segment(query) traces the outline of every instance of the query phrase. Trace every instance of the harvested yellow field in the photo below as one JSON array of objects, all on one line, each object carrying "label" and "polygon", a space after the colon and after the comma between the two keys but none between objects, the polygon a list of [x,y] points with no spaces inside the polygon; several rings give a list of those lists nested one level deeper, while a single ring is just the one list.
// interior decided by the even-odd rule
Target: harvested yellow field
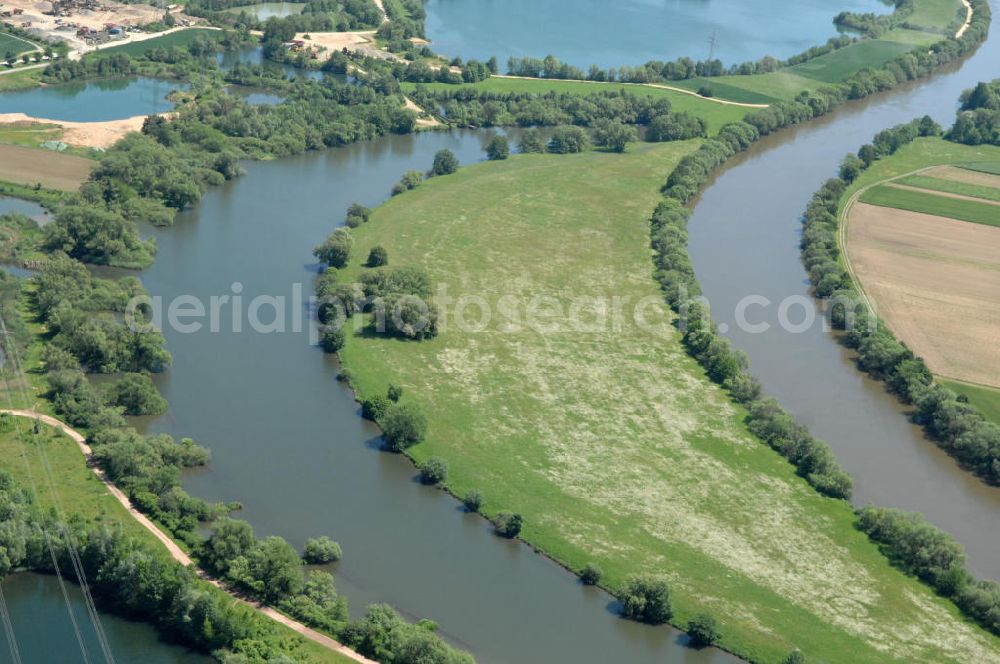
[{"label": "harvested yellow field", "polygon": [[985,186],[996,188],[1000,188],[1000,176],[968,170],[952,166],[940,166],[921,173],[923,174],[932,177],[970,184]]},{"label": "harvested yellow field", "polygon": [[857,277],[880,315],[896,335],[924,360],[936,375],[969,382],[1000,387],[1000,228],[907,211],[858,203],[852,208],[848,221],[846,241],[848,253]]},{"label": "harvested yellow field", "polygon": [[76,191],[85,180],[98,163],[84,158],[47,150],[11,145],[0,145],[0,180],[29,186],[40,184],[46,188],[68,191]]}]

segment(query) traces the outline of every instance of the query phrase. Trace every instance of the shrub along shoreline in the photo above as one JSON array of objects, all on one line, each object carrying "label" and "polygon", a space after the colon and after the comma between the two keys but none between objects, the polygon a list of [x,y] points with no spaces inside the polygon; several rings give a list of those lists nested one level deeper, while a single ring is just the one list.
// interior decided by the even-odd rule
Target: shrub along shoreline
[{"label": "shrub along shoreline", "polygon": [[[972,0],[974,15],[972,25],[960,39],[947,38],[926,51],[909,52],[876,69],[863,69],[842,83],[800,93],[793,101],[779,102],[747,116],[743,122],[727,123],[716,137],[707,139],[699,150],[681,160],[662,188],[665,200],[658,205],[650,220],[651,244],[654,251],[655,277],[660,284],[667,302],[680,316],[684,346],[702,364],[710,378],[728,390],[733,399],[748,409],[747,428],[777,452],[786,458],[818,493],[837,499],[850,500],[853,480],[840,467],[826,443],[813,437],[804,426],[798,423],[772,398],[763,397],[759,383],[749,372],[746,356],[734,350],[726,338],[717,335],[708,309],[694,299],[700,292],[687,251],[686,225],[690,214],[686,207],[720,166],[767,134],[826,114],[841,103],[890,89],[901,83],[928,75],[937,68],[971,53],[987,36],[991,15],[987,0]],[[368,418],[380,421],[395,404],[388,397],[363,402]],[[336,287],[335,274],[331,274],[326,287],[322,278],[318,295],[332,295]],[[463,97],[477,98],[469,93],[445,93],[433,100],[439,102]],[[391,448],[401,452],[421,439],[419,435],[401,447],[387,440]],[[637,598],[622,590],[617,596],[631,605]],[[627,616],[642,619],[643,611],[627,611]],[[327,350],[337,351],[344,341],[340,339]],[[889,546],[882,549],[892,561],[895,555]],[[342,378],[350,386],[351,376],[345,371]],[[418,414],[423,424],[419,431],[426,429],[426,420]],[[870,531],[872,541],[884,543]],[[987,621],[979,623],[997,633]],[[554,558],[557,563],[571,570],[567,564]],[[981,587],[972,581],[968,587]],[[605,588],[615,595],[617,589]]]}]

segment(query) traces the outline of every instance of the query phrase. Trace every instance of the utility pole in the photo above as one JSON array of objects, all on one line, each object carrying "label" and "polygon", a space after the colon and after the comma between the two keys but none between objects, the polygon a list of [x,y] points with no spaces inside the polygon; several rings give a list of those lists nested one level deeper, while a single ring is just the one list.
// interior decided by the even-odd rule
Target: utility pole
[{"label": "utility pole", "polygon": [[708,40],[710,48],[708,60],[710,61],[714,59],[715,50],[718,44],[717,36],[714,31]]}]

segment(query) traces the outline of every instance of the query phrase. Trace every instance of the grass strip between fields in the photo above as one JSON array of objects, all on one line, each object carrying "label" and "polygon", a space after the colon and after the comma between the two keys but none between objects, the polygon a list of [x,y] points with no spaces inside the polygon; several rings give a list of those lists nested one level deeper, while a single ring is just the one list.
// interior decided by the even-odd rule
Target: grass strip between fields
[{"label": "grass strip between fields", "polygon": [[1000,227],[1000,205],[993,205],[976,201],[952,198],[935,194],[897,188],[887,185],[880,185],[866,191],[860,197],[861,202],[883,207],[893,208],[987,225]]},{"label": "grass strip between fields", "polygon": [[1000,202],[1000,189],[992,187],[921,175],[913,175],[895,181],[896,183],[928,190],[937,191]]}]

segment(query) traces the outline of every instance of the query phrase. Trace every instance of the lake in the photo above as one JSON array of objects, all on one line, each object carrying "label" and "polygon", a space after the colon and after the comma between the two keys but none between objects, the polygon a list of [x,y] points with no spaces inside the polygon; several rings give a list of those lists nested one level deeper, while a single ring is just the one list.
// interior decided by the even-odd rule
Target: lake
[{"label": "lake", "polygon": [[171,110],[174,105],[165,98],[170,92],[186,87],[180,83],[144,77],[107,79],[88,82],[73,82],[35,88],[30,90],[0,93],[0,113],[21,112],[33,117],[57,120],[83,122],[116,120],[135,116],[161,113]]},{"label": "lake", "polygon": [[[770,55],[783,59],[822,43],[838,33],[831,19],[841,11],[886,13],[892,9],[879,0],[798,0],[794,2],[771,0],[621,0],[614,2],[595,0],[427,0],[426,33],[435,51],[453,57],[486,59],[495,55],[504,69],[509,56],[543,57],[551,53],[565,62],[585,68],[594,63],[603,68],[641,64],[651,60],[671,60],[684,56],[698,60],[707,59],[711,51],[728,66]],[[717,44],[713,50],[708,42],[714,36]]]}]

